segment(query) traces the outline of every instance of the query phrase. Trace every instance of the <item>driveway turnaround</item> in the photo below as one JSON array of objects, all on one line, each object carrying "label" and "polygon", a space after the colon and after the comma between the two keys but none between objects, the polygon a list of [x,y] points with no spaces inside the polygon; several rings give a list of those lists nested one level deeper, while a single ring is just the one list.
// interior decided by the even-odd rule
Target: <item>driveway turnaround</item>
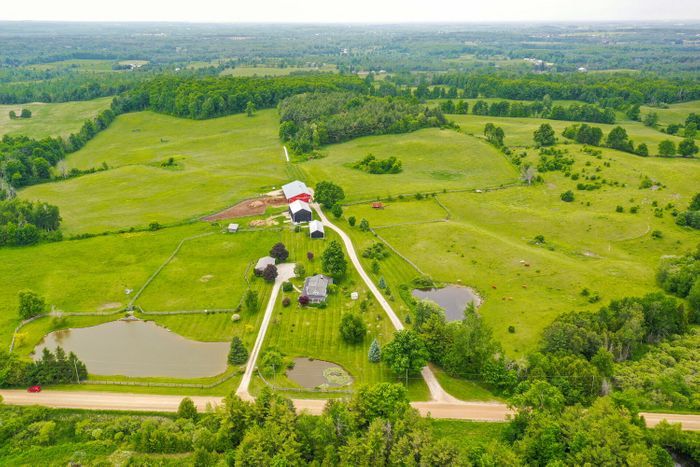
[{"label": "driveway turnaround", "polygon": [[[364,270],[350,238],[344,231],[329,221],[318,204],[313,202],[312,206],[316,211],[323,224],[338,234],[344,243],[349,256],[354,266],[370,290],[389,317],[394,327],[398,330],[404,330],[404,324],[398,317],[388,302],[368,275]],[[421,373],[430,391],[431,399],[437,402],[456,403],[460,401],[449,394],[443,389],[432,371],[427,365],[422,369]]]},{"label": "driveway turnaround", "polygon": [[294,277],[294,264],[290,263],[285,263],[277,265],[278,273],[269,301],[267,305],[262,323],[253,348],[250,354],[242,380],[237,390],[237,394],[244,400],[252,400],[252,396],[249,394],[248,389],[260,350],[264,341],[265,335],[270,322],[274,308],[282,283]]}]

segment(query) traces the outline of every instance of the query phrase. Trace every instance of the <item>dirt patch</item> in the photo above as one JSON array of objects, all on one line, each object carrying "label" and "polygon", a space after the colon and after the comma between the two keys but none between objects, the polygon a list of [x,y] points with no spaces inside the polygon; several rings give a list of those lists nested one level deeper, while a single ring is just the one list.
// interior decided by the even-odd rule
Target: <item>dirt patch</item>
[{"label": "dirt patch", "polygon": [[202,218],[202,220],[210,222],[213,221],[258,215],[263,214],[268,206],[282,206],[287,204],[285,198],[280,196],[268,196],[260,198],[250,199],[242,201],[231,207],[218,213]]},{"label": "dirt patch", "polygon": [[100,311],[105,311],[119,309],[122,305],[122,303],[118,302],[108,302],[110,303],[105,303],[101,305],[98,309]]}]

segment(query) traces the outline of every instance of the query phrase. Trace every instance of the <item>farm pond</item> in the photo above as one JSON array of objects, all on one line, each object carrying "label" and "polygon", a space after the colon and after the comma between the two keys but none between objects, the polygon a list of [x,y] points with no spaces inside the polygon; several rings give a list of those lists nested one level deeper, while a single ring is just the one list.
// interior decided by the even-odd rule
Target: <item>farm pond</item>
[{"label": "farm pond", "polygon": [[137,320],[119,320],[90,327],[60,330],[46,335],[44,339],[34,350],[34,359],[40,358],[44,347],[53,351],[58,345],[67,352],[73,352],[85,363],[90,374],[101,375],[118,375],[136,377],[160,377],[193,378],[213,376],[226,372],[229,343],[223,342],[201,342],[188,339],[152,322]]},{"label": "farm pond", "polygon": [[430,300],[436,303],[445,310],[445,316],[447,321],[455,321],[464,319],[465,315],[464,312],[469,303],[474,303],[477,307],[481,303],[478,295],[471,289],[465,286],[449,285],[443,288],[419,289],[412,290],[412,295],[416,298],[426,300]]},{"label": "farm pond", "polygon": [[294,368],[287,371],[286,375],[292,381],[305,388],[336,388],[350,385],[353,381],[352,377],[341,367],[334,363],[325,361],[306,358],[294,358]]}]

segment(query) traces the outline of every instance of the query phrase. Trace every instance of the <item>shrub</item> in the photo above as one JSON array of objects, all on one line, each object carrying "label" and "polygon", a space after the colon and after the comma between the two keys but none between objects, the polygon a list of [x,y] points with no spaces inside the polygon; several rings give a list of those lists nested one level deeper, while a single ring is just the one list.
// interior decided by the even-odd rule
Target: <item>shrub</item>
[{"label": "shrub", "polygon": [[348,220],[348,224],[352,227],[354,227],[356,223],[356,218],[354,216],[350,216],[347,220]]},{"label": "shrub", "polygon": [[309,297],[305,295],[301,295],[298,300],[299,304],[303,306],[307,306],[310,302],[310,301]]},{"label": "shrub", "polygon": [[560,195],[561,200],[567,202],[573,202],[575,199],[574,193],[570,190],[568,190]]},{"label": "shrub", "polygon": [[285,292],[291,292],[293,289],[293,284],[289,281],[284,281],[282,285],[282,290]]},{"label": "shrub", "polygon": [[515,333],[516,329],[515,330],[515,326],[511,325],[509,326],[508,327],[508,332],[511,333]]},{"label": "shrub", "polygon": [[341,336],[346,343],[355,344],[362,342],[367,331],[364,321],[359,316],[349,313],[345,313],[341,319],[340,330]]},{"label": "shrub", "polygon": [[183,419],[196,420],[198,415],[196,407],[193,402],[188,396],[182,399],[179,405],[177,413],[177,417]]},{"label": "shrub", "polygon": [[283,298],[282,303],[283,307],[289,307],[291,303],[291,301],[289,297],[284,297],[284,300]]}]

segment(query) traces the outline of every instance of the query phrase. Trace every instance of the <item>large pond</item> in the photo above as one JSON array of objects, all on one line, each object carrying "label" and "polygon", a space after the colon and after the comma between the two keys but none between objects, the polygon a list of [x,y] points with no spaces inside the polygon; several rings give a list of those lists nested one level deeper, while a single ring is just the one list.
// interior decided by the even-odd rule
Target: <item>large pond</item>
[{"label": "large pond", "polygon": [[477,307],[480,304],[479,297],[472,289],[463,286],[449,285],[442,288],[435,288],[423,290],[419,289],[413,289],[412,294],[415,298],[431,300],[436,303],[445,310],[446,321],[455,321],[464,319],[465,315],[464,312],[469,303],[474,303]]},{"label": "large pond", "polygon": [[67,353],[73,351],[86,365],[89,373],[99,375],[120,375],[136,377],[163,377],[192,378],[214,376],[223,373],[227,367],[228,343],[192,341],[152,322],[136,320],[119,320],[91,327],[55,331],[47,335],[34,351],[34,358],[40,358],[45,346],[52,350],[60,345]]},{"label": "large pond", "polygon": [[319,360],[314,360],[307,358],[295,358],[294,363],[294,368],[287,371],[287,377],[301,386],[307,388],[318,388],[339,387],[346,386],[352,383],[352,377],[341,367],[335,363]]}]

